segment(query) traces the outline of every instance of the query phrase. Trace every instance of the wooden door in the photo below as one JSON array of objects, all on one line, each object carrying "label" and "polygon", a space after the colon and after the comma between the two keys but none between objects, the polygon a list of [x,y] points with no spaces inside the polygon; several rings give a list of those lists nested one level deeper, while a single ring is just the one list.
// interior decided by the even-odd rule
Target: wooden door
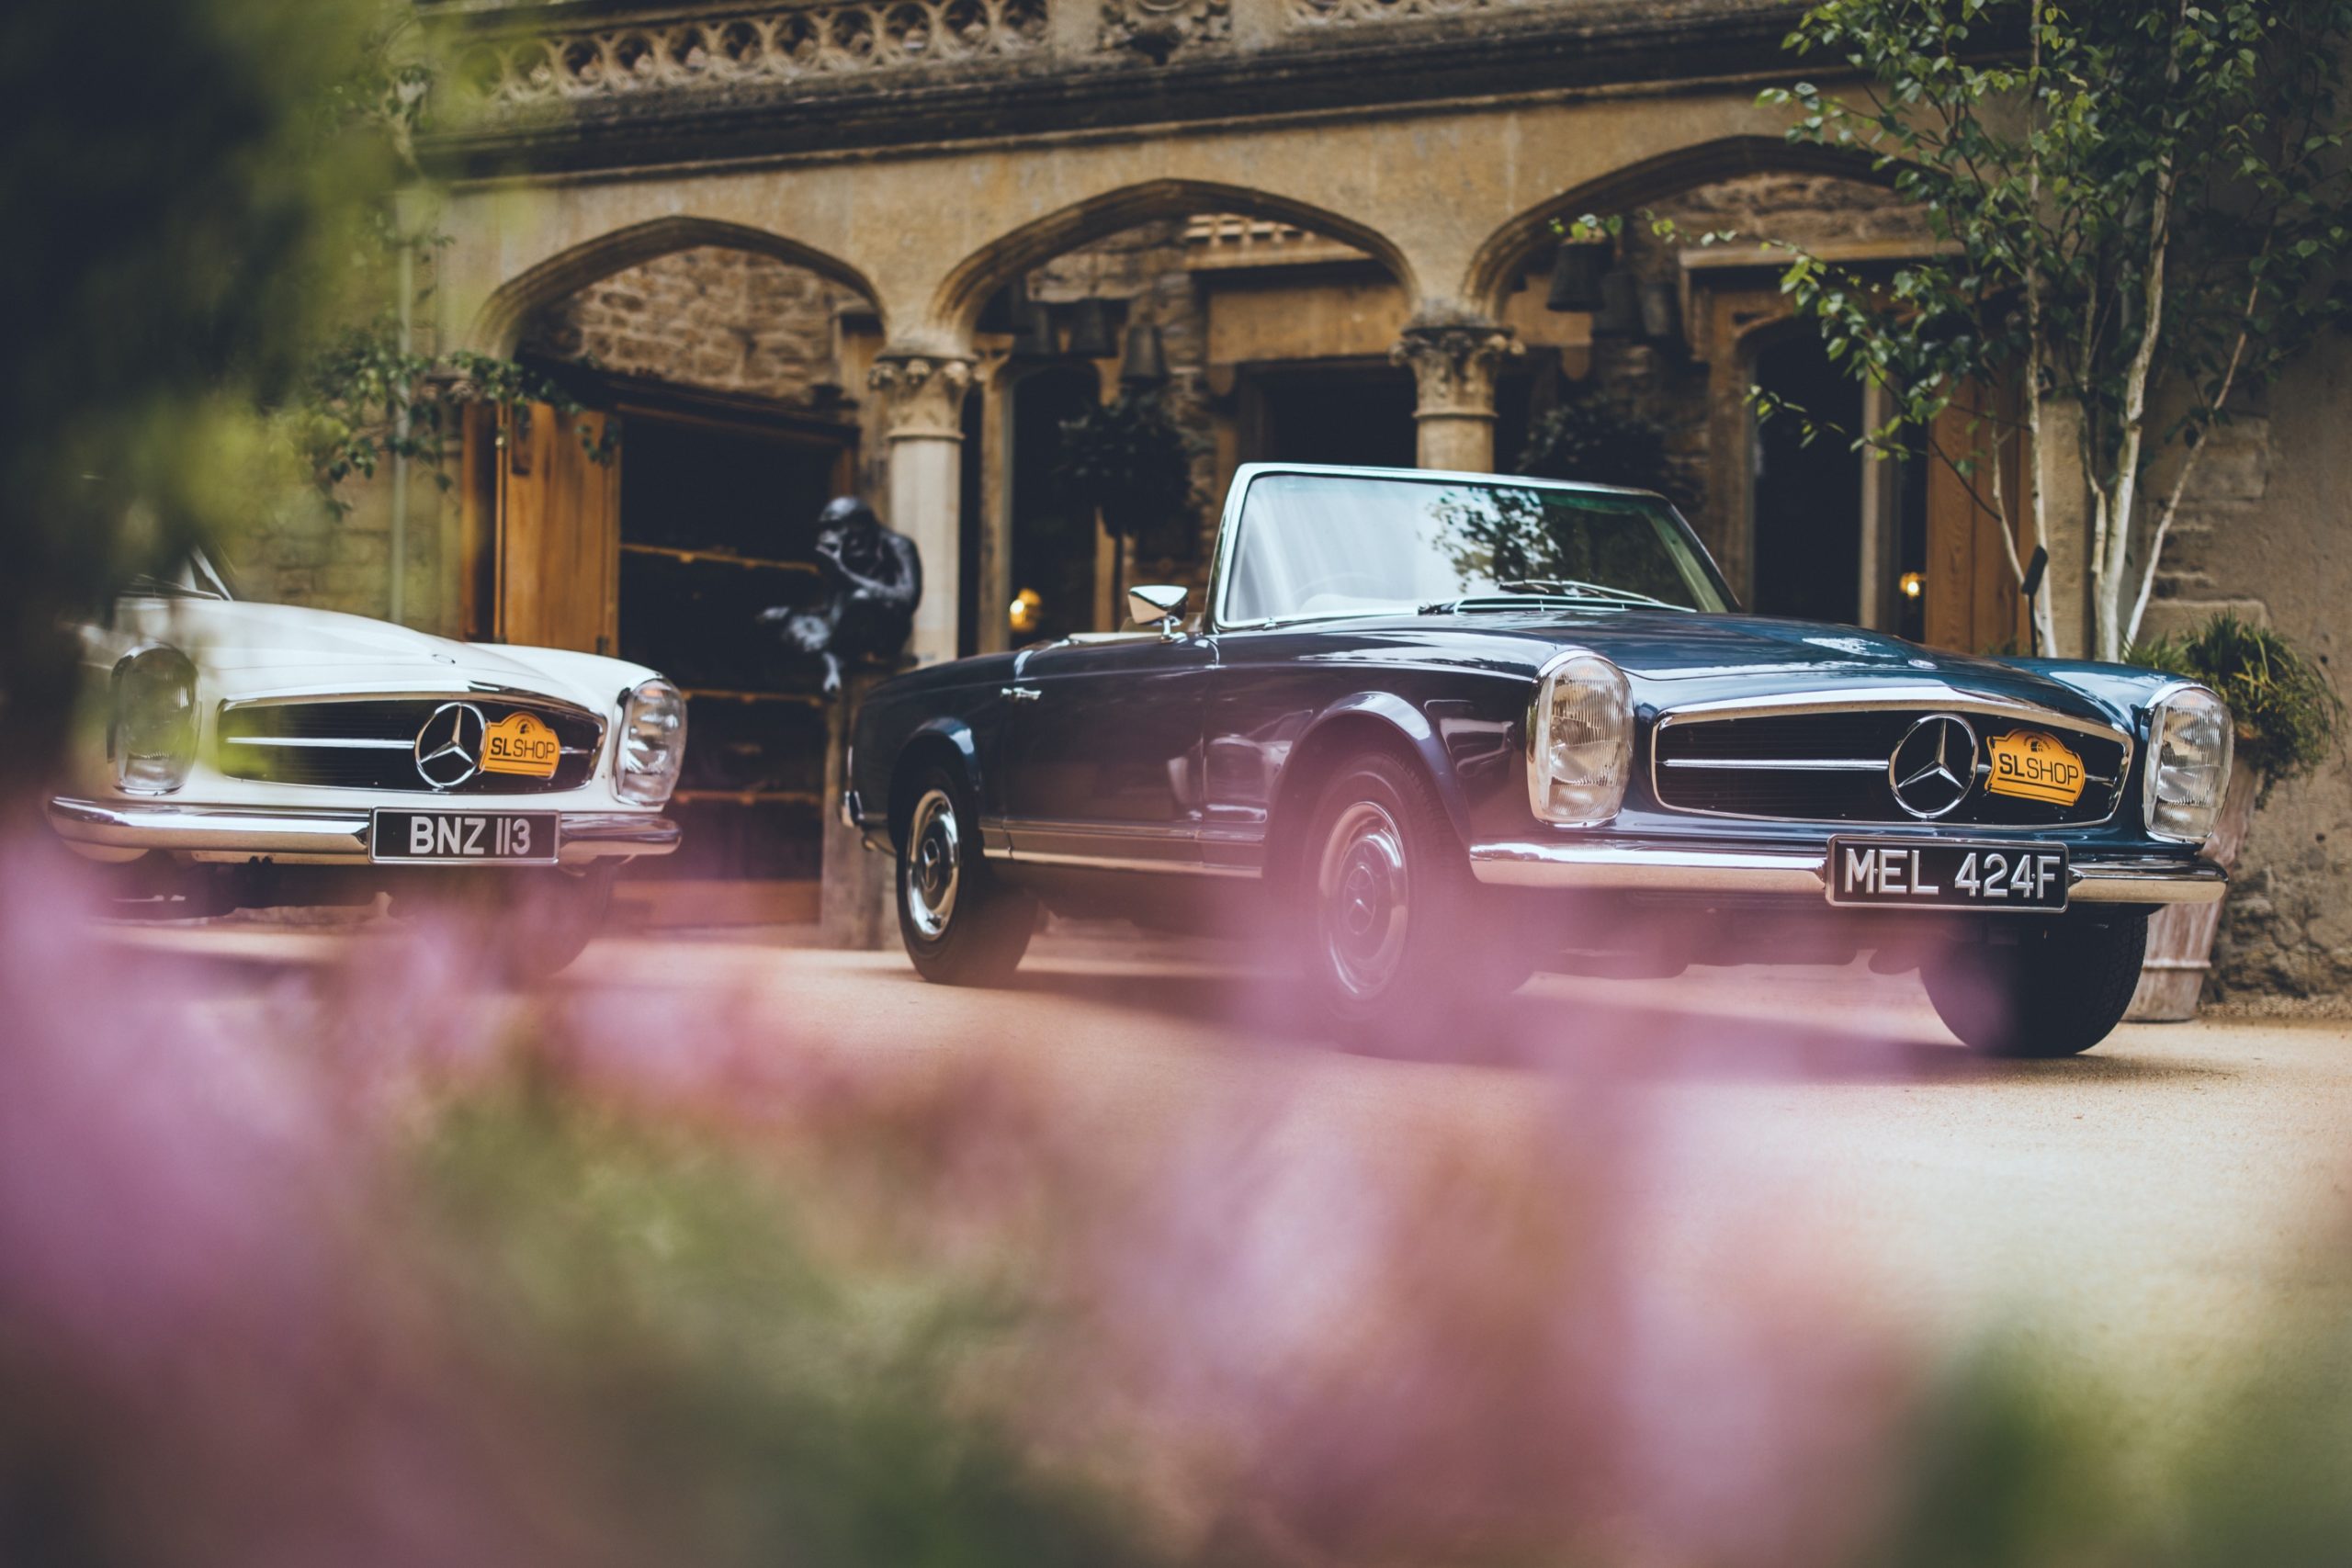
[{"label": "wooden door", "polygon": [[496,535],[492,634],[499,641],[611,654],[618,645],[619,459],[617,447],[601,460],[588,446],[603,439],[609,415],[591,412],[565,414],[545,403],[501,411],[496,473]]},{"label": "wooden door", "polygon": [[[2029,536],[2024,483],[2029,457],[2027,438],[2010,423],[1996,425],[1987,420],[2013,420],[2015,399],[2004,398],[1988,409],[1981,394],[1972,392],[1939,416],[1933,435],[1938,452],[1928,457],[1923,640],[1929,645],[1973,652],[2027,651],[2029,633],[2023,601],[2002,535],[2002,510],[2020,540]],[[1999,445],[1999,510],[1996,510],[1992,453],[1996,427],[2003,437]],[[1955,468],[1974,454],[1973,470],[1963,476]],[[2021,560],[2030,550],[2030,543],[2018,552]]]}]

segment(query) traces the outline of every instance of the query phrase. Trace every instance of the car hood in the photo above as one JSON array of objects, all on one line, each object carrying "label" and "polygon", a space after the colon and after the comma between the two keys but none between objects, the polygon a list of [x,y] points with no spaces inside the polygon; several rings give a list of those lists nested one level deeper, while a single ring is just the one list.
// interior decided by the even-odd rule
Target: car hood
[{"label": "car hood", "polygon": [[1827,623],[1659,611],[1549,610],[1402,616],[1349,623],[1347,630],[1397,655],[1411,648],[1416,662],[1440,662],[1533,676],[1553,655],[1568,649],[1590,649],[1623,669],[1640,704],[1667,707],[1770,694],[1910,688],[2030,703],[2070,716],[2132,728],[2132,707],[2164,678],[2120,666],[1988,659],[1925,647],[1890,635]]},{"label": "car hood", "polygon": [[616,660],[560,650],[498,647],[461,642],[380,620],[324,610],[278,604],[173,598],[121,600],[111,626],[88,628],[93,654],[107,659],[141,643],[163,641],[189,654],[216,694],[230,697],[290,690],[342,686],[356,690],[461,690],[472,684],[517,688],[565,698],[596,712],[607,707],[618,684],[631,683],[627,672],[651,673]]}]

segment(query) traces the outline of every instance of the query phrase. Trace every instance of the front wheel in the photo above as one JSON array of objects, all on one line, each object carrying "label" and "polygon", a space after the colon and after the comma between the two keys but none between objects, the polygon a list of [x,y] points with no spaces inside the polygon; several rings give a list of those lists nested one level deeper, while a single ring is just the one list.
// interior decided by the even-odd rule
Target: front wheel
[{"label": "front wheel", "polygon": [[1461,843],[1432,785],[1418,767],[1385,750],[1357,755],[1334,771],[1308,821],[1297,883],[1303,964],[1324,1015],[1347,1040],[1373,1046],[1409,1048],[1461,1023],[1463,1008],[1487,1002],[1527,977],[1518,952],[1505,950],[1482,920]]},{"label": "front wheel", "polygon": [[2147,916],[2143,910],[2077,914],[2016,926],[2016,943],[1957,943],[1921,964],[1924,987],[1939,1015],[1962,1043],[1984,1055],[2028,1059],[2076,1055],[2102,1041],[2122,1019],[2133,994],[2145,952]]},{"label": "front wheel", "polygon": [[1032,895],[997,882],[982,855],[977,823],[959,780],[935,767],[922,779],[898,852],[896,901],[903,943],[919,974],[932,983],[968,986],[1000,985],[1009,979],[1020,964],[1038,919],[1038,907]]}]

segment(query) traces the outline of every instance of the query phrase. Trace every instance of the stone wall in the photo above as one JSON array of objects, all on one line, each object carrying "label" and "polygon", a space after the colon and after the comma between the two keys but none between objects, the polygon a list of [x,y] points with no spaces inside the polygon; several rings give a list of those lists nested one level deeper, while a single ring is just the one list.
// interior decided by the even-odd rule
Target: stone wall
[{"label": "stone wall", "polygon": [[[2343,525],[2345,497],[2352,491],[2352,459],[2341,434],[2352,414],[2352,355],[2341,338],[2328,338],[2292,368],[2253,416],[2220,435],[2175,546],[2167,550],[2160,590],[2169,597],[2151,603],[2148,630],[2172,629],[2223,607],[2266,621],[2328,671],[2341,692],[2352,626],[2352,558]],[[2339,752],[2310,778],[2278,786],[2257,811],[2224,913],[2211,990],[2223,997],[2250,991],[2344,999],[2352,995],[2352,767]]]},{"label": "stone wall", "polygon": [[615,274],[543,309],[525,324],[521,352],[568,361],[588,361],[605,370],[714,389],[756,395],[789,403],[808,403],[818,387],[837,387],[834,323],[837,313],[864,304],[855,294],[804,268],[747,251],[707,246],[678,252]]},{"label": "stone wall", "polygon": [[[334,507],[304,494],[292,498],[277,515],[255,521],[223,542],[240,594],[258,601],[298,604],[379,618],[389,615],[392,488],[389,462],[373,479],[351,478],[337,488]],[[455,631],[459,610],[454,599],[455,574],[444,571],[444,513],[434,465],[421,461],[411,464],[404,561],[404,621],[410,625],[442,632]],[[455,475],[454,451],[447,470]]]}]

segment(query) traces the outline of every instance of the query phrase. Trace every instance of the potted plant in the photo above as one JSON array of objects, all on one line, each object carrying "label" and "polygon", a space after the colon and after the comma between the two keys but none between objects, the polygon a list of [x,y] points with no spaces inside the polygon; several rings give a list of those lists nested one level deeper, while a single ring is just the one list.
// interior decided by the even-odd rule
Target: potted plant
[{"label": "potted plant", "polygon": [[[2276,633],[2223,613],[2187,634],[2138,644],[2129,653],[2130,661],[2198,681],[2216,692],[2228,704],[2235,727],[2233,775],[2205,854],[2226,869],[2234,866],[2255,808],[2276,784],[2308,773],[2336,746],[2344,726],[2344,707],[2321,671]],[[2182,1021],[2194,1016],[2209,970],[2222,905],[2166,907],[2152,918],[2142,978],[2127,1018],[2139,1021]]]},{"label": "potted plant", "polygon": [[1193,442],[1177,423],[1156,391],[1129,389],[1111,402],[1089,408],[1061,424],[1061,456],[1053,474],[1055,482],[1075,505],[1098,511],[1115,545],[1112,602],[1115,608],[1125,595],[1124,569],[1129,541],[1190,521],[1198,505],[1193,473]]}]

